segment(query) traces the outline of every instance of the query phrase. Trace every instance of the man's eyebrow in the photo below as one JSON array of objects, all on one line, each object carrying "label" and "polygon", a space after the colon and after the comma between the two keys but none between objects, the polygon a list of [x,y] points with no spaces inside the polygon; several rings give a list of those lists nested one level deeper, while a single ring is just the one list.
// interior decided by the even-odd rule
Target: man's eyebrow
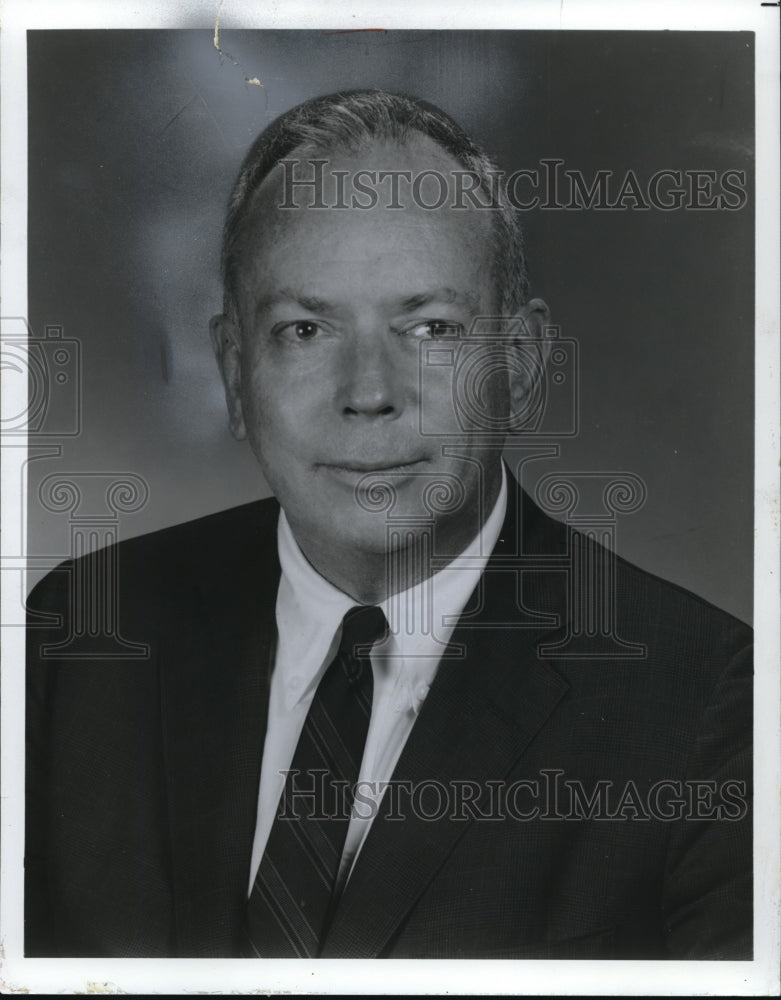
[{"label": "man's eyebrow", "polygon": [[[479,311],[478,299],[468,292],[460,292],[448,286],[443,286],[404,297],[393,304],[400,313],[410,313],[415,312],[433,303],[465,305],[475,312]],[[336,312],[338,308],[335,304],[316,296],[309,295],[295,289],[285,287],[272,295],[259,297],[255,306],[256,313],[269,309],[281,303],[293,303],[312,313],[328,314]]]},{"label": "man's eyebrow", "polygon": [[434,302],[439,303],[466,305],[474,311],[478,311],[478,301],[473,295],[467,292],[460,292],[448,286],[445,286],[427,291],[400,300],[400,307],[402,312],[414,312]]},{"label": "man's eyebrow", "polygon": [[290,288],[283,288],[273,295],[263,296],[256,301],[255,308],[257,313],[282,303],[292,303],[300,306],[307,311],[315,313],[334,313],[337,308],[334,304],[315,296],[307,295]]}]

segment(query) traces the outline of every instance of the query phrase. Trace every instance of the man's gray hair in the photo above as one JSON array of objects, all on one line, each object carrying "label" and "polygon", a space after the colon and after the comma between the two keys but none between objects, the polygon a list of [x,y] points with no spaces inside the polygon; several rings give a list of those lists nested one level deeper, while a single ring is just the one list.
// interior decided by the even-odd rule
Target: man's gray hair
[{"label": "man's gray hair", "polygon": [[508,202],[502,173],[451,117],[435,106],[414,97],[375,90],[362,90],[337,93],[308,100],[281,115],[258,136],[246,156],[231,194],[224,228],[222,250],[222,272],[224,287],[224,312],[235,320],[239,319],[237,305],[237,277],[241,253],[241,232],[254,195],[274,166],[301,147],[322,152],[344,151],[356,153],[374,141],[391,141],[402,145],[414,131],[429,136],[478,181],[472,190],[481,193],[493,217],[493,268],[503,316],[513,316],[526,300],[528,290],[523,237],[517,211]]}]

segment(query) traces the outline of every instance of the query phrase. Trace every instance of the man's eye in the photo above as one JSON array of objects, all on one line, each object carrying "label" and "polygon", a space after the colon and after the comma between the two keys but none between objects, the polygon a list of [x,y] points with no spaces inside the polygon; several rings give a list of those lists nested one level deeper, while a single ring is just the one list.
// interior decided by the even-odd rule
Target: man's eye
[{"label": "man's eye", "polygon": [[322,331],[322,327],[317,322],[310,320],[298,320],[281,325],[276,328],[276,335],[287,341],[300,342],[304,342],[312,340]]},{"label": "man's eye", "polygon": [[455,338],[461,336],[463,329],[461,324],[449,321],[432,320],[434,321],[427,321],[416,324],[405,331],[409,336],[426,339]]},{"label": "man's eye", "polygon": [[292,325],[292,329],[297,339],[302,340],[310,340],[316,335],[320,328],[317,323],[307,320],[302,321],[298,321]]}]

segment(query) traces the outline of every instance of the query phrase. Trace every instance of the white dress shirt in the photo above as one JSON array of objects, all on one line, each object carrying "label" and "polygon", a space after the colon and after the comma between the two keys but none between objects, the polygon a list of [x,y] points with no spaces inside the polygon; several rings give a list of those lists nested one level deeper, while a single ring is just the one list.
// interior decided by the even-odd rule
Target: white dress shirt
[{"label": "white dress shirt", "polygon": [[[425,698],[461,611],[474,590],[502,529],[507,499],[506,475],[503,464],[500,496],[480,532],[459,556],[426,580],[380,603],[389,625],[389,637],[372,650],[373,696],[371,717],[359,778],[362,796],[370,799],[375,788],[377,806],[382,796],[381,783],[389,780]],[[281,572],[276,608],[278,644],[270,686],[267,730],[264,744],[249,886],[251,892],[303,725],[318,684],[340,645],[342,617],[357,601],[333,586],[312,567],[298,547],[283,511],[279,512],[278,543]],[[345,884],[377,810],[356,802],[348,828],[338,881]],[[420,610],[426,606],[432,608],[430,623]]]}]

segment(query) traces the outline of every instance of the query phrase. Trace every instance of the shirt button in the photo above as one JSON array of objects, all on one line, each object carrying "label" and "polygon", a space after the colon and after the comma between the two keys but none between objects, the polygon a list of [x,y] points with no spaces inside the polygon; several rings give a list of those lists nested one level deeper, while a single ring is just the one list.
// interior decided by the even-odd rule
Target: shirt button
[{"label": "shirt button", "polygon": [[416,687],[415,690],[415,694],[418,699],[422,701],[426,697],[430,687],[431,686],[421,681]]},{"label": "shirt button", "polygon": [[300,676],[296,675],[291,677],[289,683],[289,687],[294,690],[298,689],[301,685],[302,682]]}]

